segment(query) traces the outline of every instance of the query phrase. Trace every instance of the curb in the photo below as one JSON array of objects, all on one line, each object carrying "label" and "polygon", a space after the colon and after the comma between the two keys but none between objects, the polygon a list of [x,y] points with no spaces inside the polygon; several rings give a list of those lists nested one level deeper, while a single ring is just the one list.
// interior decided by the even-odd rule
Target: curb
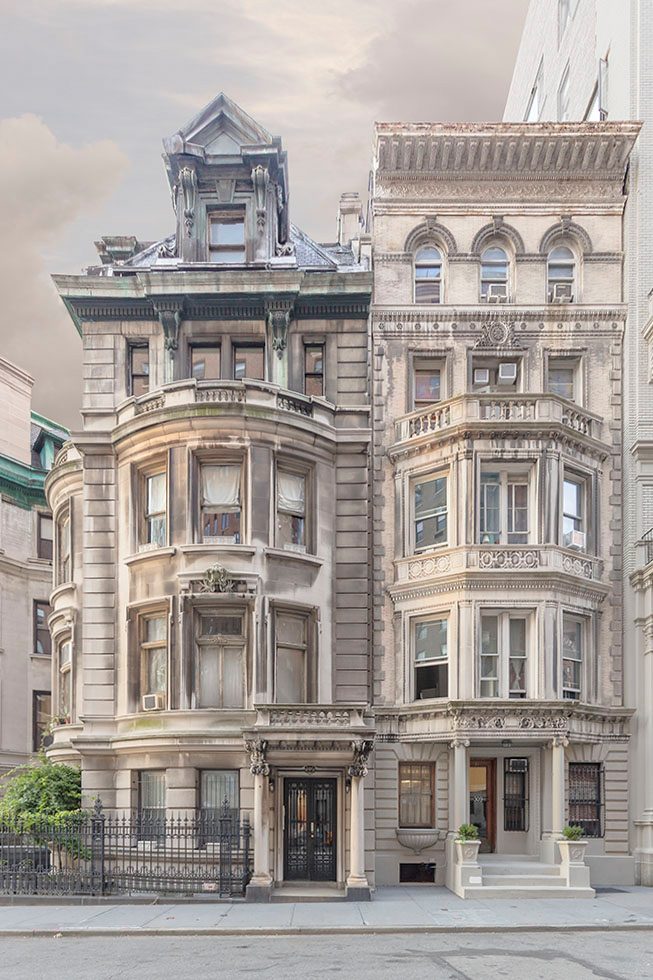
[{"label": "curb", "polygon": [[187,927],[148,928],[98,927],[80,928],[76,927],[53,929],[0,929],[0,938],[87,938],[139,936],[146,937],[162,936],[185,937],[247,936],[252,937],[291,936],[316,936],[340,934],[351,935],[385,935],[445,934],[532,933],[639,932],[653,931],[653,923],[610,923],[606,924],[571,925],[486,925],[367,926],[291,927],[261,927],[223,928],[213,927],[202,929]]}]

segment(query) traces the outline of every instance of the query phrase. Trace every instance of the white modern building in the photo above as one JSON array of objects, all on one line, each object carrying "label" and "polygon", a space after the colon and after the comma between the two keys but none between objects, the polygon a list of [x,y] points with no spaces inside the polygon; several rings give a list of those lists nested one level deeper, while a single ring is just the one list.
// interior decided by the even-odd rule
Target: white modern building
[{"label": "white modern building", "polygon": [[[637,881],[653,885],[653,651],[651,610],[652,604],[653,570],[649,540],[653,535],[653,320],[651,313],[653,238],[653,101],[650,94],[653,65],[653,5],[642,0],[531,0],[505,111],[506,121],[562,121],[587,120],[597,124],[597,133],[603,132],[604,120],[640,120],[643,126],[625,178],[628,192],[624,229],[624,299],[628,312],[624,337],[623,384],[623,647],[626,654],[623,676],[623,705],[637,709],[631,724],[633,744],[629,774],[631,788],[629,834],[637,865]],[[606,130],[606,153],[610,145]]]}]

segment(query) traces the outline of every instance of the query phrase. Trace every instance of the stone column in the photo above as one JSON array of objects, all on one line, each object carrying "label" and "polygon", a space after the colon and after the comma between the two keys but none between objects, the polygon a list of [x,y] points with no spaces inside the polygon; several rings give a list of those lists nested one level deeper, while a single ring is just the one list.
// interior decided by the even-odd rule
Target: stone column
[{"label": "stone column", "polygon": [[540,849],[540,856],[543,861],[550,864],[559,863],[560,857],[556,842],[562,838],[562,831],[565,824],[565,749],[569,742],[565,736],[557,736],[551,741],[550,766],[550,815],[548,823],[551,829],[543,833]]},{"label": "stone column", "polygon": [[351,781],[350,796],[350,870],[346,884],[346,896],[349,901],[370,900],[370,889],[365,870],[365,835],[364,790],[363,780],[368,771],[367,762],[372,746],[371,740],[354,743],[354,763],[348,767],[348,775]]},{"label": "stone column", "polygon": [[470,744],[468,740],[454,739],[451,744],[453,751],[453,806],[452,810],[453,826],[449,829],[456,834],[461,824],[469,822],[468,761],[467,750]]},{"label": "stone column", "polygon": [[642,795],[643,809],[639,818],[635,821],[636,831],[636,848],[637,882],[642,885],[653,887],[653,719],[652,715],[653,695],[653,624],[648,621],[643,629],[642,687],[639,699],[640,711],[638,724],[640,732],[639,752],[642,760],[637,769],[642,779]]},{"label": "stone column", "polygon": [[246,741],[246,746],[250,756],[250,770],[254,776],[254,797],[253,830],[254,864],[253,875],[246,889],[246,900],[254,902],[270,902],[272,887],[272,878],[269,872],[269,830],[267,786],[271,769],[265,759],[266,742],[259,740]]}]

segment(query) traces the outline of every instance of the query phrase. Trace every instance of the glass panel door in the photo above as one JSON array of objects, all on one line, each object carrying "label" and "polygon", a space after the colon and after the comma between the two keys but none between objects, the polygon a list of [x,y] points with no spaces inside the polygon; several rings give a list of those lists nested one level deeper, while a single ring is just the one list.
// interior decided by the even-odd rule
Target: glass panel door
[{"label": "glass panel door", "polygon": [[336,779],[302,779],[286,778],[284,800],[284,880],[336,881]]},{"label": "glass panel door", "polygon": [[471,759],[469,769],[469,795],[470,817],[469,822],[477,828],[481,842],[480,852],[486,853],[495,851],[495,802],[496,768],[494,759]]}]

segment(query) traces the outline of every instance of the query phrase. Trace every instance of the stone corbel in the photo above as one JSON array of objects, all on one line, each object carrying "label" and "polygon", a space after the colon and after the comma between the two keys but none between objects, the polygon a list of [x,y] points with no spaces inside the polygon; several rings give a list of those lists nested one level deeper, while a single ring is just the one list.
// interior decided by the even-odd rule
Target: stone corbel
[{"label": "stone corbel", "polygon": [[157,301],[153,303],[154,310],[158,316],[164,335],[164,341],[165,349],[171,354],[178,349],[179,328],[182,320],[183,306],[183,300],[169,300]]},{"label": "stone corbel", "polygon": [[277,357],[281,358],[287,346],[287,337],[292,313],[291,309],[267,310],[266,320],[269,332],[271,336],[272,348],[277,353]]},{"label": "stone corbel", "polygon": [[372,739],[364,739],[352,742],[353,760],[347,771],[350,778],[358,777],[362,778],[366,776],[368,772],[367,763],[374,744]]},{"label": "stone corbel", "polygon": [[258,165],[251,170],[251,177],[254,189],[256,207],[257,225],[258,229],[264,229],[266,218],[267,192],[269,183],[269,170],[261,165]]},{"label": "stone corbel", "polygon": [[267,742],[260,739],[245,739],[245,747],[250,759],[250,772],[254,775],[270,776],[270,767],[265,758],[265,754],[267,747]]},{"label": "stone corbel", "polygon": [[195,169],[191,167],[182,167],[179,173],[179,183],[183,197],[184,211],[184,223],[188,237],[191,237],[195,218],[195,214],[197,191],[197,177]]}]

